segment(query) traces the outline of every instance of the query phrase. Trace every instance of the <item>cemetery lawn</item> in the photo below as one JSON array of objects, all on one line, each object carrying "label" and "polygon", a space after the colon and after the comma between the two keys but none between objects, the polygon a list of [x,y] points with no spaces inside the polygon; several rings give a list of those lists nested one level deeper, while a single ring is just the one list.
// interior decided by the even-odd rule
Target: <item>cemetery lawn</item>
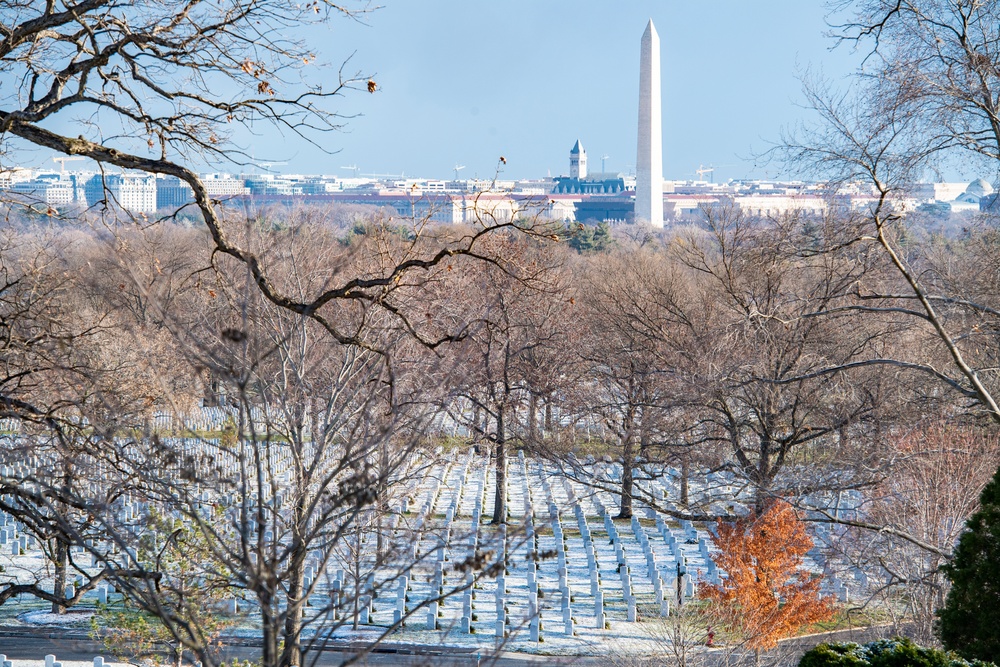
[{"label": "cemetery lawn", "polygon": [[799,631],[798,636],[849,629],[856,629],[887,624],[892,620],[888,612],[881,610],[865,609],[861,610],[857,609],[836,608],[834,615],[830,620],[806,626]]}]

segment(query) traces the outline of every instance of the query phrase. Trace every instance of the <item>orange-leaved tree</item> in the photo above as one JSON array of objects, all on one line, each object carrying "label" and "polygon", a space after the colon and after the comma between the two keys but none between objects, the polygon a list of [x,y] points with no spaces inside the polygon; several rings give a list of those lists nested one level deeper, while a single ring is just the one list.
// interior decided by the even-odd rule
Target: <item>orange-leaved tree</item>
[{"label": "orange-leaved tree", "polygon": [[729,575],[718,585],[703,585],[699,592],[701,597],[716,602],[711,611],[720,626],[744,639],[748,647],[756,652],[759,660],[760,651],[775,647],[778,640],[791,635],[804,625],[827,620],[833,614],[830,602],[819,595],[820,579],[812,577],[803,567],[804,556],[814,544],[788,502],[779,500],[771,503],[760,516],[754,516],[729,524],[719,522],[717,534],[712,540],[720,552],[715,559],[717,565]]}]

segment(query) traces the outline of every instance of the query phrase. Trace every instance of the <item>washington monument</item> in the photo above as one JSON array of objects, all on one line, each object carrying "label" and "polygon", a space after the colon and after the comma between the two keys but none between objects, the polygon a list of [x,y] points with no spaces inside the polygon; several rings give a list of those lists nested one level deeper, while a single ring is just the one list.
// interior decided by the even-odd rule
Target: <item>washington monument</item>
[{"label": "washington monument", "polygon": [[636,173],[635,220],[648,222],[654,227],[663,228],[663,190],[660,76],[660,49],[658,36],[651,19],[641,39],[638,132]]}]

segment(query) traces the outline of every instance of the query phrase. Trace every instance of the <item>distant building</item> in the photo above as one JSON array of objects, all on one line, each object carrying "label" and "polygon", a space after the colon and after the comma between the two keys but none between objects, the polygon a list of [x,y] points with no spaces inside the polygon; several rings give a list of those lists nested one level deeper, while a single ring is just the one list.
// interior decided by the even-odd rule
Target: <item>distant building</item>
[{"label": "distant building", "polygon": [[136,213],[151,213],[157,210],[157,180],[154,175],[141,173],[96,174],[86,182],[85,191],[87,203],[90,207],[105,202],[110,206]]},{"label": "distant building", "polygon": [[828,207],[824,198],[816,195],[747,195],[734,197],[733,202],[740,210],[755,216],[768,217],[776,217],[787,214],[796,213],[819,216],[824,214]]},{"label": "distant building", "polygon": [[617,194],[625,191],[626,185],[624,176],[619,173],[588,173],[586,153],[578,139],[570,151],[570,175],[556,177],[550,191],[554,194],[579,194],[594,195]]},{"label": "distant building", "polygon": [[[192,189],[187,183],[176,177],[170,176],[159,176],[157,180],[157,208],[176,209],[194,202],[194,194]],[[200,178],[207,194],[210,198],[223,200],[228,198],[248,195],[250,191],[244,179],[227,174],[212,173],[202,174]],[[303,188],[303,194],[321,194],[325,192],[325,188],[317,187],[308,191]],[[312,185],[313,181],[303,181]]]},{"label": "distant building", "polygon": [[284,196],[291,195],[300,195],[304,193],[300,186],[290,179],[272,174],[250,174],[245,176],[245,186],[249,189],[249,193],[253,195],[269,196],[280,195]]},{"label": "distant building", "polygon": [[976,179],[970,183],[964,192],[955,199],[955,201],[978,205],[981,199],[994,193],[994,188],[988,182],[983,179]]},{"label": "distant building", "polygon": [[429,192],[421,193],[414,190],[385,189],[375,192],[359,190],[313,195],[248,195],[255,201],[262,204],[292,204],[302,202],[329,203],[371,206],[381,209],[391,209],[401,218],[447,224],[478,223],[487,222],[491,224],[518,219],[530,219],[536,217],[565,220],[571,215],[572,202],[548,196],[480,192],[454,193]]},{"label": "distant building", "polygon": [[983,212],[995,212],[1000,209],[1000,205],[998,205],[998,200],[1000,197],[997,192],[983,197],[980,201],[979,206],[979,210]]},{"label": "distant building", "polygon": [[953,201],[967,191],[969,184],[957,182],[940,182],[938,183],[922,183],[916,184],[910,189],[913,197],[924,202],[930,201],[949,202]]},{"label": "distant building", "polygon": [[229,174],[215,174],[205,174],[201,176],[202,183],[208,195],[215,198],[222,198],[248,195],[250,191],[244,178],[235,177]]},{"label": "distant building", "polygon": [[[925,195],[918,198],[923,202],[917,207],[919,211],[936,215],[977,212],[981,210],[991,210],[995,198],[993,186],[983,179],[976,179],[966,185],[954,183],[919,184],[914,187],[914,192],[919,195]],[[932,199],[928,199],[926,195],[932,193],[936,196]]]},{"label": "distant building", "polygon": [[52,206],[66,206],[77,202],[77,190],[75,186],[75,177],[66,177],[57,172],[45,173],[40,171],[33,179],[17,181],[8,187],[10,191],[19,195],[27,202],[42,203]]},{"label": "distant building", "polygon": [[560,177],[556,177],[552,192],[556,194],[578,194],[597,195],[622,193],[627,189],[623,174],[610,172],[593,174],[583,179]]},{"label": "distant building", "polygon": [[586,197],[579,200],[575,203],[574,217],[576,221],[585,222],[608,222],[613,223],[633,221],[635,204],[633,197],[629,195],[625,196]]},{"label": "distant building", "polygon": [[34,178],[34,170],[22,167],[11,167],[9,168],[0,168],[0,189],[9,189],[15,184],[35,179]]},{"label": "distant building", "polygon": [[194,201],[193,190],[189,185],[177,177],[173,176],[158,176],[156,186],[156,205],[157,209],[175,209],[180,208]]},{"label": "distant building", "polygon": [[671,193],[666,196],[663,207],[665,220],[683,221],[693,216],[699,215],[703,209],[721,206],[724,200],[722,196],[710,193],[692,194],[677,194]]}]

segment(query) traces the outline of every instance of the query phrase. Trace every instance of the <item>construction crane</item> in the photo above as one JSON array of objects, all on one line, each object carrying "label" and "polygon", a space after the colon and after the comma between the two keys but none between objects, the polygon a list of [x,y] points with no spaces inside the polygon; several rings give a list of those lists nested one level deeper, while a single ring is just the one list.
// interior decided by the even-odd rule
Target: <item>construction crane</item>
[{"label": "construction crane", "polygon": [[602,154],[601,158],[601,166],[602,164],[601,172],[605,174],[605,163],[606,161],[610,156],[606,154]]},{"label": "construction crane", "polygon": [[339,167],[341,168],[339,169],[353,171],[355,179],[359,176],[360,170],[356,164],[351,164],[353,165]]},{"label": "construction crane", "polygon": [[72,157],[54,157],[53,160],[55,162],[60,163],[60,173],[65,175],[65,162],[70,161],[84,160],[85,158],[81,156],[76,156]]},{"label": "construction crane", "polygon": [[709,167],[707,168],[702,165],[700,165],[698,169],[695,170],[695,172],[698,176],[700,181],[705,179],[702,177],[706,174],[710,174],[715,171],[714,167]]},{"label": "construction crane", "polygon": [[459,171],[460,171],[466,168],[465,165],[460,165],[456,164],[454,167],[455,177],[456,182],[459,178]]},{"label": "construction crane", "polygon": [[288,165],[288,162],[255,162],[254,165],[262,168],[266,171],[271,172],[270,167]]}]

